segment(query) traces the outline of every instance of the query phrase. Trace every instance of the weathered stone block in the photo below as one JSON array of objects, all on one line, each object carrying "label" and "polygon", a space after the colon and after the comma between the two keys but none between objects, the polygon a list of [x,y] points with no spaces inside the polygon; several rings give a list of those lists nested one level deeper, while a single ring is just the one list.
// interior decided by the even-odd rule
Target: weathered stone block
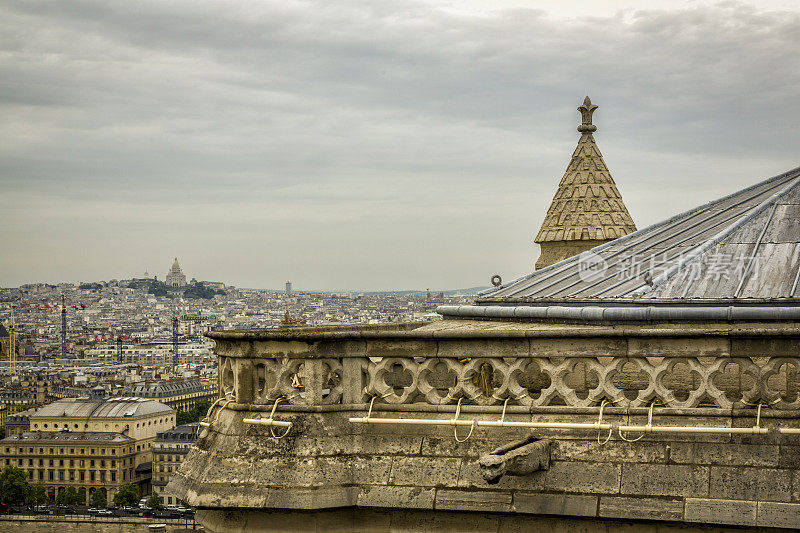
[{"label": "weathered stone block", "polygon": [[393,340],[370,339],[366,342],[365,353],[366,357],[423,357],[432,358],[437,356],[437,342],[430,340],[413,340],[407,339],[400,342]]},{"label": "weathered stone block", "polygon": [[612,463],[566,462],[552,462],[549,469],[545,474],[545,488],[552,491],[597,493],[612,494],[619,492],[620,476],[620,465]]},{"label": "weathered stone block", "polygon": [[593,338],[530,338],[530,351],[531,357],[595,357],[599,354],[614,356],[625,356],[627,352],[627,343],[625,339],[601,337]]},{"label": "weathered stone block", "polygon": [[388,483],[391,475],[392,457],[368,456],[356,456],[347,458],[349,468],[350,482],[358,484],[383,484]]},{"label": "weathered stone block", "polygon": [[599,499],[599,516],[612,518],[660,520],[669,521],[682,519],[684,512],[684,501],[661,498],[645,497],[636,498],[630,497],[604,496]]},{"label": "weathered stone block", "polygon": [[598,496],[588,495],[556,494],[515,492],[513,500],[514,511],[520,513],[571,516],[596,516]]},{"label": "weathered stone block", "polygon": [[388,486],[377,485],[373,486],[361,486],[357,498],[357,505],[361,507],[395,508],[406,509],[433,509],[434,505],[435,490],[431,488],[400,486]]},{"label": "weathered stone block", "polygon": [[669,356],[674,357],[686,356],[691,357],[703,356],[724,357],[730,356],[730,346],[728,338],[718,337],[708,337],[700,339],[694,339],[690,342],[680,338],[658,337],[628,337],[628,356],[635,357]]},{"label": "weathered stone block", "polygon": [[551,460],[556,461],[628,462],[666,463],[666,444],[659,442],[645,442],[629,443],[622,441],[611,441],[602,447],[597,445],[597,440],[593,436],[591,440],[573,439],[558,439],[553,441],[551,449]]},{"label": "weathered stone block", "polygon": [[710,498],[745,500],[768,501],[791,501],[791,472],[787,470],[762,468],[728,467],[715,466],[711,468],[710,481]]},{"label": "weathered stone block", "polygon": [[356,499],[357,487],[320,487],[311,489],[305,488],[283,488],[279,489],[273,488],[269,489],[264,507],[283,509],[314,509],[339,508],[355,505]]},{"label": "weathered stone block", "polygon": [[462,533],[482,533],[499,531],[499,516],[487,513],[473,513],[438,511],[434,513],[408,512],[393,512],[390,529],[385,533],[408,533],[412,532],[449,533],[455,531]]},{"label": "weathered stone block", "polygon": [[435,508],[438,510],[457,510],[487,512],[507,512],[511,510],[512,494],[506,491],[469,491],[454,489],[437,489],[435,501]]},{"label": "weathered stone block", "polygon": [[740,525],[751,526],[756,525],[756,503],[751,501],[723,500],[687,498],[685,502],[684,520],[690,522],[698,522],[712,524]]},{"label": "weathered stone block", "polygon": [[724,443],[703,443],[675,442],[670,444],[670,453],[669,458],[671,462],[686,464],[709,465],[746,466],[777,466],[779,461],[779,452],[778,447],[771,445],[754,444],[748,445]]},{"label": "weathered stone block", "polygon": [[784,445],[780,445],[779,450],[779,466],[785,468],[800,469],[800,446]]},{"label": "weathered stone block", "polygon": [[796,357],[800,350],[800,339],[789,337],[750,337],[746,338],[742,337],[735,337],[730,339],[731,347],[730,357],[750,357],[754,354],[768,354],[772,357],[784,356],[787,357]]},{"label": "weathered stone block", "polygon": [[[509,430],[505,428],[498,428],[497,432],[492,432],[490,437],[481,433],[481,429],[476,429],[473,436],[464,443],[455,442],[451,428],[449,435],[445,436],[424,436],[419,455],[426,456],[438,456],[476,458],[506,443],[525,437],[530,430]],[[502,433],[498,430],[507,430]],[[495,419],[500,418],[496,415]]]},{"label": "weathered stone block", "polygon": [[457,486],[462,460],[458,458],[406,457],[395,457],[393,460],[392,471],[389,482],[395,485],[412,485],[432,487],[437,486]]},{"label": "weathered stone block", "polygon": [[761,527],[780,527],[785,528],[800,529],[800,504],[795,503],[758,502],[757,525]]},{"label": "weathered stone block", "polygon": [[709,468],[685,465],[673,465],[623,464],[622,471],[621,493],[628,495],[641,495],[697,497],[707,495],[709,484]]}]

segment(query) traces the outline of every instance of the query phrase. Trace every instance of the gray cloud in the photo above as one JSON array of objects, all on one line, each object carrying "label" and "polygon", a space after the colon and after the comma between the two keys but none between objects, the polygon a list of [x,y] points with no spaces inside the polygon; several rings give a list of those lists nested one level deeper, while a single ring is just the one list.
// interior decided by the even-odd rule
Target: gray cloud
[{"label": "gray cloud", "polygon": [[0,214],[0,249],[16,251],[0,263],[0,285],[37,280],[104,279],[166,269],[177,254],[190,275],[267,288],[292,277],[300,288],[361,288],[452,287],[482,284],[496,271],[509,278],[529,270],[537,254],[531,242],[577,139],[575,108],[587,90],[599,105],[597,140],[639,227],[799,164],[792,126],[798,123],[800,13],[763,12],[740,2],[678,10],[622,11],[614,15],[558,19],[541,10],[514,8],[485,13],[445,11],[427,3],[369,2],[4,2],[0,16]]}]

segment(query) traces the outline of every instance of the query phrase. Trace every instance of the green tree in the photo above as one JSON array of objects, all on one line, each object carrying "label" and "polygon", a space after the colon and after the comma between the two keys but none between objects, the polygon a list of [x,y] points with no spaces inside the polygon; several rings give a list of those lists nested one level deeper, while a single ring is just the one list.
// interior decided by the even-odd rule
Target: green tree
[{"label": "green tree", "polygon": [[59,505],[79,505],[85,503],[85,488],[83,499],[79,493],[74,486],[69,486],[59,493],[56,499],[55,503]]},{"label": "green tree", "polygon": [[96,490],[92,495],[91,498],[92,505],[98,508],[103,508],[107,507],[107,499],[104,493],[100,490]]},{"label": "green tree", "polygon": [[193,411],[185,411],[179,410],[176,414],[176,425],[180,425],[187,424],[194,421],[193,418]]},{"label": "green tree", "polygon": [[76,505],[85,505],[86,503],[86,489],[85,487],[81,487],[78,491],[78,497],[79,501]]},{"label": "green tree", "polygon": [[205,417],[212,403],[210,400],[201,399],[196,402],[195,406],[194,411],[196,411],[198,416],[198,420]]},{"label": "green tree", "polygon": [[115,505],[124,506],[134,506],[139,500],[139,490],[137,484],[126,484],[119,488],[114,496],[113,501]]},{"label": "green tree", "polygon": [[158,492],[154,491],[151,495],[148,500],[148,506],[154,509],[161,509],[163,506],[163,499]]},{"label": "green tree", "polygon": [[153,281],[149,284],[147,292],[157,297],[162,296],[168,296],[168,288],[163,282]]},{"label": "green tree", "polygon": [[23,503],[28,499],[31,488],[28,482],[26,473],[20,469],[14,466],[6,466],[0,474],[0,502],[8,504],[16,504]]},{"label": "green tree", "polygon": [[176,425],[180,425],[197,422],[203,418],[207,413],[211,405],[211,402],[207,400],[198,400],[196,403],[194,408],[188,411],[178,411],[176,414]]},{"label": "green tree", "polygon": [[39,505],[44,503],[48,501],[48,497],[46,487],[40,484],[31,485],[31,489],[27,501],[31,505]]}]

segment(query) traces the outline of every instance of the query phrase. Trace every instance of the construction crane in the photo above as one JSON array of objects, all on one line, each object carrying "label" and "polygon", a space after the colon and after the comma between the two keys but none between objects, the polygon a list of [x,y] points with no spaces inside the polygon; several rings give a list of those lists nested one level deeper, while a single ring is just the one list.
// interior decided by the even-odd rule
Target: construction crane
[{"label": "construction crane", "polygon": [[126,335],[119,335],[116,339],[116,362],[119,363],[123,362],[122,351],[123,341],[127,340],[129,341],[138,342],[138,340]]},{"label": "construction crane", "polygon": [[66,330],[67,326],[66,317],[66,312],[65,295],[61,295],[62,300],[61,321],[61,352],[62,358],[67,358],[66,335]]},{"label": "construction crane", "polygon": [[[61,307],[61,334],[60,338],[61,350],[61,357],[67,358],[67,312],[66,297],[62,293],[61,298],[61,304],[36,304],[20,303],[11,306],[13,315],[13,309],[18,307],[21,308],[40,309]],[[22,325],[35,326],[43,326],[48,324],[37,322],[23,322]],[[83,304],[70,305],[71,309],[79,310],[83,310],[87,307]],[[14,342],[16,343],[16,338]]]},{"label": "construction crane", "polygon": [[11,313],[9,327],[9,353],[10,369],[12,377],[16,375],[16,370],[15,366],[16,360],[15,329],[14,312],[14,306],[11,306]]},{"label": "construction crane", "polygon": [[178,316],[174,315],[172,319],[173,350],[172,373],[175,374],[178,363]]},{"label": "construction crane", "polygon": [[[63,293],[61,296],[62,300],[61,321],[61,352],[62,358],[67,358],[67,326],[66,311],[67,307],[65,301],[65,296]],[[85,305],[81,304],[79,305],[72,305],[71,308],[77,310],[80,308],[80,310],[85,310]]]}]

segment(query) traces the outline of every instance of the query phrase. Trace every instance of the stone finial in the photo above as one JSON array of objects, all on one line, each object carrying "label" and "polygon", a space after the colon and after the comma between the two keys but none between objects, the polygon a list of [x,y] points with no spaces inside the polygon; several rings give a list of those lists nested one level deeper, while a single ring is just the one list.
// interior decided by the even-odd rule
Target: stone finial
[{"label": "stone finial", "polygon": [[636,230],[632,220],[592,134],[597,128],[592,123],[592,114],[597,108],[587,96],[582,105],[577,108],[582,114],[582,124],[577,128],[581,135],[574,152],[535,240],[541,247],[541,254],[536,263],[536,270],[587,250],[604,242],[621,237]]},{"label": "stone finial", "polygon": [[593,104],[587,94],[584,100],[583,104],[576,109],[581,112],[582,123],[577,127],[577,131],[583,133],[596,131],[597,127],[592,124],[592,115],[598,106]]}]

